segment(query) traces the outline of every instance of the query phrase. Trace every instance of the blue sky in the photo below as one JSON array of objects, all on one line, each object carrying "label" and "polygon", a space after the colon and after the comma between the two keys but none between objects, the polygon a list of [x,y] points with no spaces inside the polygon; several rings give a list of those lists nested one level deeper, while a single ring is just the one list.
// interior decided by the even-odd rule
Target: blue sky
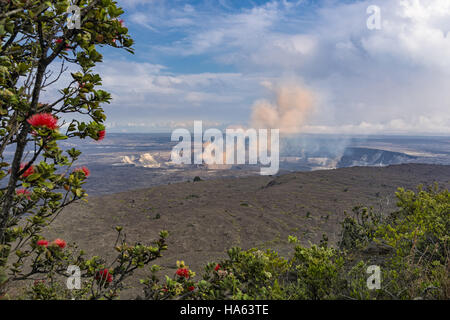
[{"label": "blue sky", "polygon": [[[296,0],[270,1],[206,0],[202,1],[150,0],[118,0],[126,12],[123,18],[135,41],[135,56],[113,49],[104,49],[104,63],[98,67],[105,88],[113,94],[114,102],[105,108],[108,116],[108,130],[112,132],[138,132],[169,131],[179,127],[192,127],[192,121],[201,120],[209,126],[221,127],[234,126],[251,126],[256,109],[263,103],[278,119],[270,124],[282,127],[283,111],[278,104],[280,90],[286,87],[307,90],[314,98],[314,103],[298,122],[299,132],[377,134],[450,134],[450,2],[445,0],[309,1]],[[380,7],[381,30],[368,30],[366,22],[370,15],[365,11],[372,3]]]}]

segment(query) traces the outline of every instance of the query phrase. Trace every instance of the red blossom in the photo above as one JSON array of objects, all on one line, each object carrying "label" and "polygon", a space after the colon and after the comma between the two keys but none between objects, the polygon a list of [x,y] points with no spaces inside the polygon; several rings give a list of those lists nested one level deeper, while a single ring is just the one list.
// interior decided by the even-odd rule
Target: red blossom
[{"label": "red blossom", "polygon": [[188,278],[189,278],[189,270],[186,268],[179,268],[176,272],[177,275],[181,277]]},{"label": "red blossom", "polygon": [[188,286],[188,291],[192,291],[196,288],[194,286],[190,286],[189,288]]},{"label": "red blossom", "polygon": [[219,271],[217,270],[221,269],[221,267],[218,263],[214,269],[215,271]]},{"label": "red blossom", "polygon": [[66,242],[64,240],[60,239],[55,239],[52,244],[53,244],[57,246],[62,249],[66,247]]},{"label": "red blossom", "polygon": [[98,136],[96,140],[96,141],[100,141],[104,139],[106,134],[106,131],[105,130],[101,130],[97,132]]},{"label": "red blossom", "polygon": [[64,41],[60,38],[56,39],[55,38],[55,43],[59,43],[58,44],[63,42]]},{"label": "red blossom", "polygon": [[27,197],[27,199],[30,199],[30,192],[27,190],[23,188],[16,190],[16,195],[20,196],[22,195]]},{"label": "red blossom", "polygon": [[34,281],[34,286],[36,286],[41,283],[43,283],[41,284],[45,283],[45,280],[43,279],[38,279]]},{"label": "red blossom", "polygon": [[[33,174],[34,172],[34,167],[32,166],[30,166],[22,175],[21,177],[25,178]],[[20,170],[23,170],[27,164],[22,163],[20,166]]]},{"label": "red blossom", "polygon": [[41,114],[36,114],[30,117],[27,121],[29,124],[35,127],[46,127],[49,129],[54,130],[58,127],[57,123],[58,119],[51,114],[49,113],[39,113]]},{"label": "red blossom", "polygon": [[43,240],[39,240],[35,243],[39,246],[47,247],[49,243],[47,240],[41,239]]},{"label": "red blossom", "polygon": [[76,172],[83,172],[87,178],[90,174],[90,170],[86,167],[84,166],[80,168],[77,168],[73,171]]},{"label": "red blossom", "polygon": [[96,280],[107,281],[105,282],[111,283],[113,279],[111,274],[108,269],[105,269],[98,271],[95,277]]}]

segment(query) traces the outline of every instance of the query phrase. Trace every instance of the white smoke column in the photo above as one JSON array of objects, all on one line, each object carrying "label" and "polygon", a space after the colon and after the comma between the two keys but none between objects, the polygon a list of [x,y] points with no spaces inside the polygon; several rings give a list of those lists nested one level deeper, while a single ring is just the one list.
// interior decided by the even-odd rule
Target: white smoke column
[{"label": "white smoke column", "polygon": [[298,83],[292,82],[275,86],[270,83],[264,83],[263,85],[272,90],[276,95],[276,102],[272,103],[266,100],[256,101],[252,108],[251,123],[253,128],[280,129],[280,133],[285,134],[293,134],[301,132],[304,124],[314,108],[315,102],[315,98],[313,92]]}]

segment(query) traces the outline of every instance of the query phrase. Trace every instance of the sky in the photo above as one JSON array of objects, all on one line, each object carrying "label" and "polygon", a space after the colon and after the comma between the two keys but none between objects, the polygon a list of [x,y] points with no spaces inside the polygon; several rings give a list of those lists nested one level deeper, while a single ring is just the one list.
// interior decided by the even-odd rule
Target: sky
[{"label": "sky", "polygon": [[[106,126],[110,132],[169,132],[176,128],[192,128],[193,120],[202,120],[205,126],[223,128],[234,126],[251,127],[255,116],[273,112],[277,118],[303,117],[297,124],[299,132],[342,134],[403,134],[450,135],[450,0],[415,0],[325,1],[301,0],[259,1],[219,0],[181,1],[173,0],[118,0],[119,5],[126,11],[122,19],[135,41],[135,55],[110,48],[103,48],[104,62],[96,68],[103,79],[103,88],[112,93],[113,103],[104,107],[108,117]],[[286,88],[299,89],[312,97],[312,106],[299,113],[278,114],[280,92]],[[367,22],[374,14],[366,9],[373,4],[380,8],[380,28],[368,29]],[[284,126],[282,120],[269,123]],[[283,101],[289,110],[291,103]]]}]

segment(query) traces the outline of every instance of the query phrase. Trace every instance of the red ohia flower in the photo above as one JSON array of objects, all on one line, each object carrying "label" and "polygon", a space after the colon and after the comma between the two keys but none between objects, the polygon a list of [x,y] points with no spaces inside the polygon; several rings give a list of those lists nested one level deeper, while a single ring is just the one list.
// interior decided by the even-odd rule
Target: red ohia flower
[{"label": "red ohia flower", "polygon": [[30,192],[27,190],[23,188],[21,189],[16,190],[16,195],[20,196],[22,195],[27,197],[27,199],[30,199]]},{"label": "red ohia flower", "polygon": [[187,268],[179,268],[176,272],[177,275],[181,277],[189,278],[189,272]]},{"label": "red ohia flower", "polygon": [[100,141],[104,139],[106,134],[105,130],[101,130],[97,132],[98,136],[96,140],[96,141]]},{"label": "red ohia flower", "polygon": [[60,239],[55,239],[53,242],[53,244],[61,248],[61,249],[65,248],[66,244],[66,242],[64,240]]},{"label": "red ohia flower", "polygon": [[56,39],[55,38],[55,43],[59,43],[58,44],[63,42],[64,41],[60,38]]},{"label": "red ohia flower", "polygon": [[51,130],[55,130],[58,126],[57,123],[58,119],[51,114],[49,113],[40,113],[32,116],[26,121],[31,125],[35,127],[46,127]]},{"label": "red ohia flower", "polygon": [[190,286],[189,288],[188,286],[188,291],[192,291],[196,288],[194,286]]},{"label": "red ohia flower", "polygon": [[219,271],[217,270],[221,269],[221,267],[218,263],[214,269],[215,271]]},{"label": "red ohia flower", "polygon": [[113,279],[111,274],[108,269],[104,269],[99,271],[98,271],[95,277],[96,280],[100,281],[106,281],[107,283],[111,283]]},{"label": "red ohia flower", "polygon": [[34,284],[34,286],[36,286],[40,284],[44,284],[45,282],[45,280],[43,279],[37,279],[33,282]]},{"label": "red ohia flower", "polygon": [[43,240],[39,240],[35,243],[39,246],[47,247],[49,243],[47,240],[41,239]]},{"label": "red ohia flower", "polygon": [[[22,175],[21,177],[25,178],[29,176],[34,173],[34,167],[32,166],[30,166]],[[23,170],[27,164],[22,163],[20,166],[20,170]]]},{"label": "red ohia flower", "polygon": [[77,168],[73,171],[76,172],[83,172],[87,178],[90,174],[90,170],[86,167],[84,166],[80,168]]}]

